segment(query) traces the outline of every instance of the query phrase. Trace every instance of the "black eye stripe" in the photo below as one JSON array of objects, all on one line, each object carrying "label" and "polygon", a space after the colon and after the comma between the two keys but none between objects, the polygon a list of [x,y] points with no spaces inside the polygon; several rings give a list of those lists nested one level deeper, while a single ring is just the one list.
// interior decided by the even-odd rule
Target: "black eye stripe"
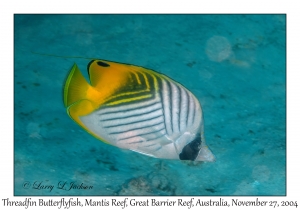
[{"label": "black eye stripe", "polygon": [[201,135],[199,134],[197,134],[196,138],[188,144],[183,148],[181,153],[179,155],[179,159],[182,160],[190,160],[194,161],[197,157],[199,153],[201,144],[202,143],[201,139]]},{"label": "black eye stripe", "polygon": [[98,66],[105,67],[109,67],[110,65],[101,61],[98,61],[97,64]]}]

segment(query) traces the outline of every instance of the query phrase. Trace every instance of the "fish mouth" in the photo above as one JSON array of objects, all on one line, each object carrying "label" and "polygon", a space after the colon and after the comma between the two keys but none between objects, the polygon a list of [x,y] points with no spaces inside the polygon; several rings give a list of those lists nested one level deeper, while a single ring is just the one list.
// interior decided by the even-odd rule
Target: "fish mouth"
[{"label": "fish mouth", "polygon": [[196,161],[210,162],[214,162],[216,161],[216,157],[215,156],[209,148],[205,145],[202,147],[201,148],[197,157],[195,160]]}]

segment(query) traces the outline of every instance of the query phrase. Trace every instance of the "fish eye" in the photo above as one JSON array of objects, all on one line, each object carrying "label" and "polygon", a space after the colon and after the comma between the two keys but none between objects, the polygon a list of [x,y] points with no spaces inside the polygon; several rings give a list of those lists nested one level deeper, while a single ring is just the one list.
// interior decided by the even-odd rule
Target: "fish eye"
[{"label": "fish eye", "polygon": [[98,66],[105,67],[109,67],[110,65],[101,61],[98,61],[97,64]]}]

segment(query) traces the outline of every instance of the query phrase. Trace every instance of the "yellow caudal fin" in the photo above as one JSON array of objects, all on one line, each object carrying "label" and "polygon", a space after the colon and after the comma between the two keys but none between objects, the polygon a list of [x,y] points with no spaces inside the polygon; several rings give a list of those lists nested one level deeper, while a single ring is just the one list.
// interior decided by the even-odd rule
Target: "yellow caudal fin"
[{"label": "yellow caudal fin", "polygon": [[93,100],[91,93],[95,92],[88,82],[84,78],[76,64],[74,64],[67,78],[64,89],[64,104],[67,109],[68,115],[78,124],[88,132],[94,136],[98,137],[84,125],[79,117],[89,114],[97,108],[97,104]]},{"label": "yellow caudal fin", "polygon": [[87,91],[90,86],[83,76],[78,67],[76,64],[74,64],[67,78],[64,89],[64,103],[65,107],[68,107],[74,103],[81,100],[86,99],[87,95]]}]

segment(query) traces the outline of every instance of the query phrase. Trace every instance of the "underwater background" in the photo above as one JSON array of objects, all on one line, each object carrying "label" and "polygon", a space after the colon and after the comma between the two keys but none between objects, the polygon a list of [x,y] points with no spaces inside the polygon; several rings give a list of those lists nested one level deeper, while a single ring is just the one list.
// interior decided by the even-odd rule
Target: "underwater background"
[{"label": "underwater background", "polygon": [[[206,195],[210,196],[231,195],[286,195],[286,15],[130,15],[26,15],[16,14],[14,18],[14,195]],[[199,99],[203,110],[206,142],[217,158],[216,162],[210,163],[157,159],[105,144],[91,136],[70,119],[63,104],[63,85],[72,65],[76,62],[87,79],[86,67],[90,60],[75,58],[67,58],[62,56],[78,56],[90,58],[98,58],[141,66],[155,70],[168,76],[185,86]],[[63,57],[40,55],[49,54]]]}]

